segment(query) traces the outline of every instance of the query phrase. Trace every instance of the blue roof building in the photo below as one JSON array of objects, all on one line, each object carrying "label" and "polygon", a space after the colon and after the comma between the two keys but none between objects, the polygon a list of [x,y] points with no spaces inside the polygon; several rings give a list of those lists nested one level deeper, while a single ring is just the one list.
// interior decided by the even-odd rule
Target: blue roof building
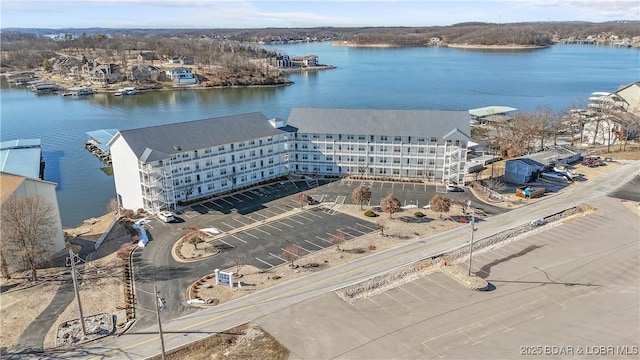
[{"label": "blue roof building", "polygon": [[4,141],[0,143],[0,171],[36,179],[44,179],[44,173],[45,163],[42,156],[41,143],[40,139],[18,139],[14,140]]},{"label": "blue roof building", "polygon": [[517,183],[526,183],[536,179],[538,174],[547,167],[543,164],[528,158],[518,158],[516,159],[507,160],[505,166],[505,171],[504,180],[508,182]]}]

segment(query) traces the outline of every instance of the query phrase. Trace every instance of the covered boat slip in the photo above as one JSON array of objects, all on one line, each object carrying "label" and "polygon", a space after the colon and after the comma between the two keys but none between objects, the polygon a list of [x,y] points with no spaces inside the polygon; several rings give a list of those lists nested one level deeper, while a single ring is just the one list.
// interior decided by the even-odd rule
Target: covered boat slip
[{"label": "covered boat slip", "polygon": [[109,146],[107,145],[110,140],[118,133],[119,129],[102,129],[98,130],[86,132],[90,139],[85,143],[85,147],[93,154],[106,164],[110,166],[111,164],[111,159]]},{"label": "covered boat slip", "polygon": [[490,122],[491,121],[500,121],[509,119],[513,113],[517,111],[517,109],[512,107],[502,106],[489,106],[485,107],[468,110],[471,117],[471,123],[473,124]]}]

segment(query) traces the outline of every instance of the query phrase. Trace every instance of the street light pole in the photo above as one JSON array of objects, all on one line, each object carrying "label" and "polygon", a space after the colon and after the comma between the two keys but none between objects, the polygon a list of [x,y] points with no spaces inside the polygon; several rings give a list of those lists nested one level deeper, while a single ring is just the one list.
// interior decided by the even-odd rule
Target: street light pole
[{"label": "street light pole", "polygon": [[79,310],[80,322],[83,334],[86,337],[87,333],[80,298],[76,275],[76,255],[71,248],[69,250],[69,256],[71,264],[72,280],[73,280],[74,290],[76,297],[78,308]]},{"label": "street light pole", "polygon": [[474,229],[475,216],[475,212],[476,211],[472,210],[472,219],[470,225],[471,225],[470,230],[471,228],[470,242],[469,255],[468,276],[471,276],[472,253],[473,249],[474,235],[475,227]]},{"label": "street light pole", "polygon": [[159,331],[159,335],[161,343],[162,354],[161,355],[162,360],[166,359],[165,358],[165,346],[163,336],[160,313],[161,307],[164,308],[164,300],[162,299],[158,296],[157,286],[158,285],[154,284],[154,294],[156,298],[156,309]]}]

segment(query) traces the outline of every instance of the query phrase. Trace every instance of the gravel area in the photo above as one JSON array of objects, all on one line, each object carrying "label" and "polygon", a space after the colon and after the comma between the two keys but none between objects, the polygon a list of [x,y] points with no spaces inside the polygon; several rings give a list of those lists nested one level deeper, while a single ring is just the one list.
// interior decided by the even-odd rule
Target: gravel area
[{"label": "gravel area", "polygon": [[56,347],[67,347],[76,345],[101,338],[111,334],[114,328],[113,319],[113,315],[109,314],[99,314],[96,315],[85,317],[85,324],[86,336],[83,334],[81,324],[79,319],[64,322],[59,324],[57,331],[57,338]]}]

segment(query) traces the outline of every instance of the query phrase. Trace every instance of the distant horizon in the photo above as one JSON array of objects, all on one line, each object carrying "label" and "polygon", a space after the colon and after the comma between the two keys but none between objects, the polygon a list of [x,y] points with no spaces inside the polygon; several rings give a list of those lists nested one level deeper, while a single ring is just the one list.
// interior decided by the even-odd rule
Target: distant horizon
[{"label": "distant horizon", "polygon": [[94,29],[117,30],[197,30],[244,30],[277,29],[310,29],[333,28],[339,29],[356,28],[418,28],[441,27],[448,27],[463,24],[474,23],[490,25],[512,25],[532,23],[588,23],[593,24],[616,23],[636,23],[640,24],[640,20],[611,20],[598,22],[578,20],[568,21],[529,21],[509,23],[498,23],[471,21],[446,25],[416,26],[406,26],[402,25],[386,26],[321,26],[295,27],[283,27],[229,28],[213,27],[209,28],[203,27],[177,27],[155,28],[133,27],[105,27],[101,26],[83,27],[61,27],[57,28],[45,27],[0,27],[0,30],[11,30],[15,29],[22,30],[83,30]]},{"label": "distant horizon", "polygon": [[510,24],[540,22],[583,22],[594,23],[617,22],[635,22],[640,20],[640,1],[634,0],[466,0],[462,1],[426,0],[328,0],[324,1],[290,0],[204,0],[198,1],[178,0],[3,0],[0,6],[0,29],[86,29],[93,28],[116,29],[223,29],[310,28],[331,27],[335,28],[384,27],[421,27],[444,26],[473,22],[493,24]]}]

